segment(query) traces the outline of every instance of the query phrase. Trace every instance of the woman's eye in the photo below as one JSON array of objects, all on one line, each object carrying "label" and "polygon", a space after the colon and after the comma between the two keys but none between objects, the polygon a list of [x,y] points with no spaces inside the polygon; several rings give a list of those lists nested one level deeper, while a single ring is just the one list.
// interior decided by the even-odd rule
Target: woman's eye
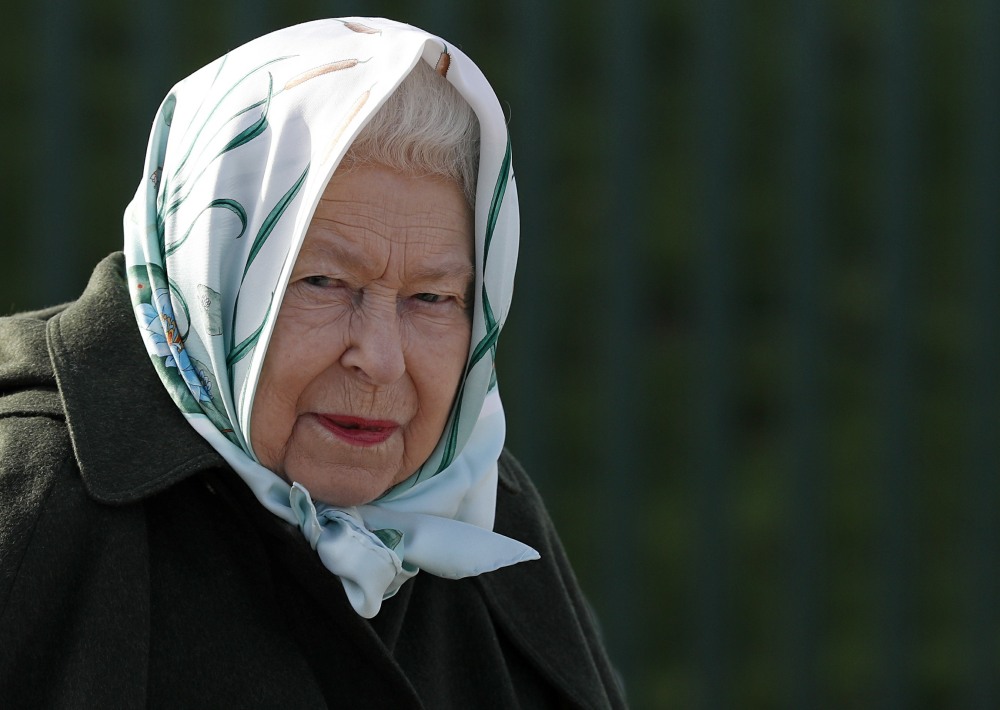
[{"label": "woman's eye", "polygon": [[312,286],[323,287],[337,286],[338,280],[324,276],[308,276],[303,279],[304,282]]},{"label": "woman's eye", "polygon": [[417,293],[414,297],[419,300],[424,302],[431,303],[437,303],[443,301],[446,297],[439,294],[427,293]]}]

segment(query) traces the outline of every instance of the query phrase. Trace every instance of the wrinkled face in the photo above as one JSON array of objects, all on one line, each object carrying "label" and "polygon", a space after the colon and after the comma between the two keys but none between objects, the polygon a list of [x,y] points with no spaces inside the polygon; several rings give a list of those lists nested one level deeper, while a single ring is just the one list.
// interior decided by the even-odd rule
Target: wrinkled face
[{"label": "wrinkled face", "polygon": [[408,177],[382,167],[365,167],[335,174],[323,194],[293,270],[268,347],[252,410],[251,444],[261,463],[288,481],[302,483],[315,499],[343,507],[369,502],[416,471],[431,454],[444,429],[466,361],[471,333],[471,302],[474,279],[472,213],[460,189],[454,182],[428,177]]}]

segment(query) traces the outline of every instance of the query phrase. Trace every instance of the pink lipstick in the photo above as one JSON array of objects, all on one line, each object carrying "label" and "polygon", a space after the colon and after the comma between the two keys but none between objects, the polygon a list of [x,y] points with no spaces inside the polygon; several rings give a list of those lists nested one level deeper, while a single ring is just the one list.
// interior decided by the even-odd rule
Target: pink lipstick
[{"label": "pink lipstick", "polygon": [[325,428],[339,438],[353,445],[360,446],[374,446],[383,442],[392,436],[400,426],[395,422],[386,420],[371,420],[353,416],[326,414],[317,414],[317,420]]}]

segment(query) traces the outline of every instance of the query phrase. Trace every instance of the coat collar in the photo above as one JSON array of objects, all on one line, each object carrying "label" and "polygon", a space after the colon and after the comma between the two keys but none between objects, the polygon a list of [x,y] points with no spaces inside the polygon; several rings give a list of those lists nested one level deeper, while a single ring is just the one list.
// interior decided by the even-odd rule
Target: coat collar
[{"label": "coat collar", "polygon": [[222,457],[187,423],[158,378],[142,342],[129,297],[121,252],[105,258],[96,268],[82,297],[49,320],[46,333],[50,358],[63,401],[70,435],[84,483],[91,497],[101,502],[115,504],[131,503],[157,493],[200,470],[224,465]]}]

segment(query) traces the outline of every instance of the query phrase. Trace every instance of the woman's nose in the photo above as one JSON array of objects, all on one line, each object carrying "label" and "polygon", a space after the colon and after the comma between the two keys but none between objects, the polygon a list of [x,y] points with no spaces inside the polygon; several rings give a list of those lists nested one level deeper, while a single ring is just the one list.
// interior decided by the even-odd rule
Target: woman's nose
[{"label": "woman's nose", "polygon": [[342,364],[367,382],[377,385],[388,385],[399,379],[405,371],[405,366],[399,317],[394,303],[390,304],[364,304],[354,312],[351,319],[350,330],[350,341],[341,358]]}]

